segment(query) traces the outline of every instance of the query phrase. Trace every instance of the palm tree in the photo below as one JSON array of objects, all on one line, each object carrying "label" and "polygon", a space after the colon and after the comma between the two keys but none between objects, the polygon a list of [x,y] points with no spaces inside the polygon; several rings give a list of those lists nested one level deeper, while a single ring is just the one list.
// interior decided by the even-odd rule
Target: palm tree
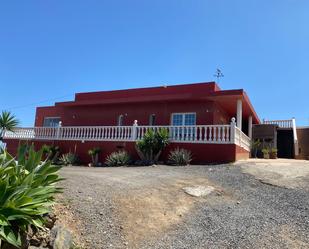
[{"label": "palm tree", "polygon": [[12,131],[19,123],[18,119],[10,112],[8,111],[2,111],[1,115],[0,116],[0,141],[2,141],[6,131]]}]

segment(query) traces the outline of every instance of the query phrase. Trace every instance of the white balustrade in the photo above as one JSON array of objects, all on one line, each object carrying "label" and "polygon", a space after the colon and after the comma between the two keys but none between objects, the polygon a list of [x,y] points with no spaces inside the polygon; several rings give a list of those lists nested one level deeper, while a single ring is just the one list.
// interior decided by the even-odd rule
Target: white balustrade
[{"label": "white balustrade", "polygon": [[277,125],[281,128],[292,128],[293,126],[293,121],[292,119],[290,120],[266,120],[268,121],[264,120],[263,123],[266,124],[270,124]]},{"label": "white balustrade", "polygon": [[241,147],[248,151],[250,151],[251,143],[251,139],[245,134],[237,127],[235,129],[235,144],[236,144]]},{"label": "white balustrade", "polygon": [[196,126],[137,126],[137,140],[140,140],[146,132],[148,130],[158,131],[160,129],[167,129],[169,133],[170,141],[175,142],[198,143],[218,143],[222,144],[226,143],[226,144],[230,143],[230,125],[198,125]]},{"label": "white balustrade", "polygon": [[163,128],[168,130],[170,142],[191,143],[220,144],[236,144],[249,150],[250,146],[250,138],[248,137],[232,122],[230,125],[207,125],[185,126],[140,126],[136,123],[132,126],[99,126],[67,127],[45,127],[23,128],[17,128],[12,131],[6,131],[3,139],[47,140],[68,140],[91,141],[134,141],[141,140],[148,130],[152,130],[156,132]]}]

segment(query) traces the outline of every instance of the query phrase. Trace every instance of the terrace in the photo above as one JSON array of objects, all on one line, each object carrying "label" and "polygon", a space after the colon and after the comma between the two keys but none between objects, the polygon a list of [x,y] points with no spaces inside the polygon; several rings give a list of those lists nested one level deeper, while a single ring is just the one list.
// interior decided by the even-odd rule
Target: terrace
[{"label": "terrace", "polygon": [[168,129],[170,136],[170,142],[181,143],[212,144],[235,144],[243,148],[248,151],[250,150],[250,138],[236,126],[235,118],[232,118],[231,124],[225,125],[205,125],[183,126],[139,126],[136,120],[132,126],[70,126],[72,127],[62,126],[60,122],[58,127],[43,127],[17,128],[12,131],[5,131],[4,139],[34,140],[55,141],[79,141],[83,142],[88,141],[105,141],[132,142],[142,139],[147,130],[151,130],[156,131],[160,129]]}]

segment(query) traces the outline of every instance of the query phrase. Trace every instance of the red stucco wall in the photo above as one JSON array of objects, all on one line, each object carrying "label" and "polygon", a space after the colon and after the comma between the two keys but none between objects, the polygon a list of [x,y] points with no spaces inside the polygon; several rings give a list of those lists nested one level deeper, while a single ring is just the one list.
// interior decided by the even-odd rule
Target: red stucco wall
[{"label": "red stucco wall", "polygon": [[[178,147],[187,149],[191,151],[193,155],[193,164],[219,163],[226,162],[232,162],[241,159],[245,159],[249,157],[249,153],[238,146],[231,144],[205,144],[183,143],[171,143],[163,152],[160,160],[167,161],[169,151]],[[61,153],[72,152],[76,152],[82,163],[86,165],[90,162],[90,158],[87,153],[88,150],[94,147],[101,147],[102,151],[99,161],[104,162],[107,155],[122,148],[129,152],[133,159],[135,160],[139,159],[135,149],[135,142],[87,142],[83,143],[79,141],[58,141],[53,143],[61,148]],[[8,139],[7,141],[7,150],[15,156],[19,141],[19,140]],[[46,141],[35,141],[34,143],[37,150],[44,144],[51,144],[54,142]],[[32,143],[30,140],[28,143]]]},{"label": "red stucco wall", "polygon": [[192,102],[180,101],[175,101],[175,102],[135,104],[131,103],[130,104],[78,106],[66,107],[54,106],[56,107],[45,107],[37,108],[35,126],[43,126],[44,117],[60,117],[63,126],[85,126],[108,125],[117,125],[117,119],[119,115],[124,115],[124,125],[133,125],[134,120],[138,120],[139,125],[149,125],[149,117],[152,113],[156,115],[156,125],[170,125],[171,114],[179,112],[183,113],[186,112],[195,112],[196,114],[198,125],[205,124],[221,124],[225,122],[225,124],[229,123],[231,117],[230,117],[217,105],[213,102],[207,101],[196,101]]}]

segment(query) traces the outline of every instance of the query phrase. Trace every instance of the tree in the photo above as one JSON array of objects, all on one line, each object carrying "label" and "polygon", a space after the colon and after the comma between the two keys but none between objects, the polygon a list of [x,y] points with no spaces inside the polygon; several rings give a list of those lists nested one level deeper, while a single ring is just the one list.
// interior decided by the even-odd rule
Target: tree
[{"label": "tree", "polygon": [[169,141],[169,134],[168,130],[163,128],[164,129],[159,129],[158,131],[154,131],[150,129],[145,133],[143,138],[139,141],[136,144],[136,149],[139,156],[144,163],[148,164],[152,164],[157,162],[164,148],[168,145]]},{"label": "tree", "polygon": [[0,116],[0,140],[3,140],[3,138],[5,134],[6,131],[13,131],[13,130],[19,123],[18,119],[10,112],[8,111],[2,111],[1,115]]}]

